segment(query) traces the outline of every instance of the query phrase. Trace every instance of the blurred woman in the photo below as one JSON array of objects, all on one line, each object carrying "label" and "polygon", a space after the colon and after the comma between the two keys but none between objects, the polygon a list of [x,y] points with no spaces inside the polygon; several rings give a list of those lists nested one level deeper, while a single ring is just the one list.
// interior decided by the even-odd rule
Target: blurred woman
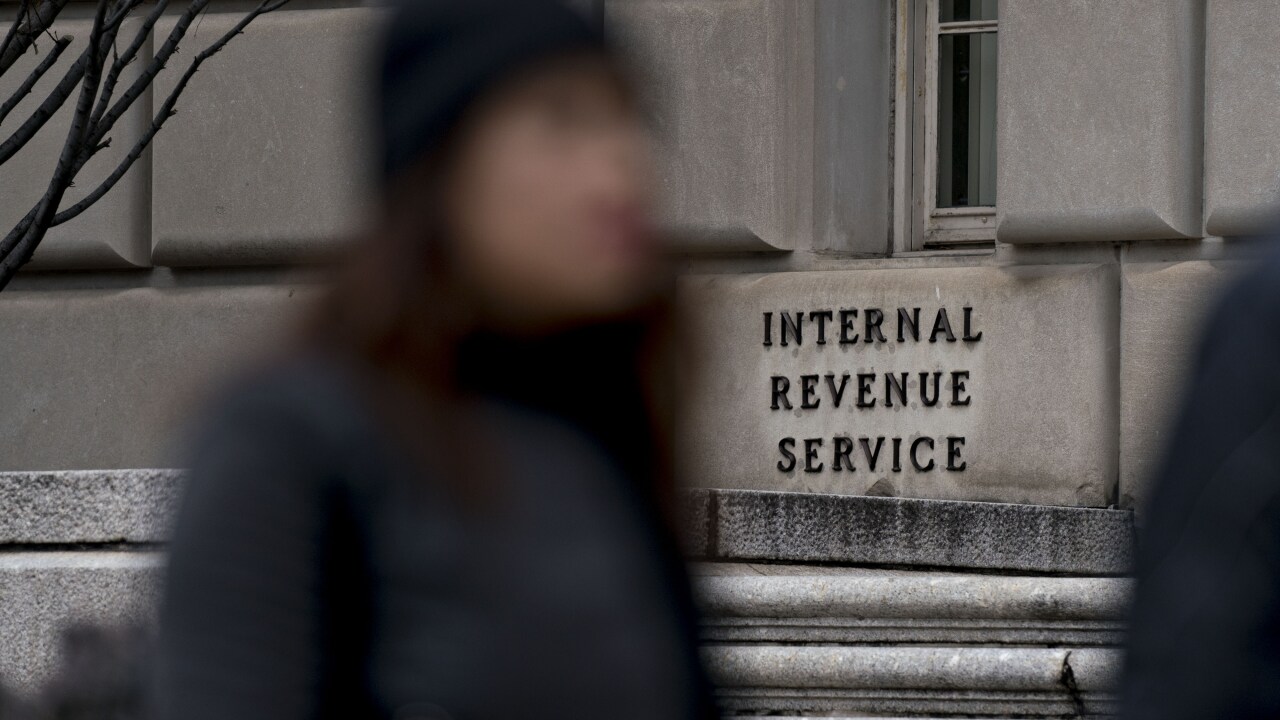
[{"label": "blurred woman", "polygon": [[383,181],[380,221],[355,248],[300,348],[227,392],[193,446],[191,478],[172,545],[156,697],[161,718],[591,718],[694,718],[715,714],[695,651],[693,609],[670,527],[669,419],[670,335],[655,247],[645,222],[649,188],[645,131],[622,67],[598,27],[551,0],[413,2],[395,10],[386,35],[380,80]]}]

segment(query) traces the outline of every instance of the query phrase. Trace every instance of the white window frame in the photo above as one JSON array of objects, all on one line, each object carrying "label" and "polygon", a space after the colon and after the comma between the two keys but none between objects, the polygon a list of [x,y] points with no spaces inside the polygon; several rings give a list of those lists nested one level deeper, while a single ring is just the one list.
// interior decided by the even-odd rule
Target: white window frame
[{"label": "white window frame", "polygon": [[939,0],[897,0],[895,44],[895,162],[894,243],[896,252],[907,252],[990,245],[995,241],[995,207],[938,208],[937,204],[939,49],[941,36],[947,34],[998,33],[998,20],[939,23]]}]

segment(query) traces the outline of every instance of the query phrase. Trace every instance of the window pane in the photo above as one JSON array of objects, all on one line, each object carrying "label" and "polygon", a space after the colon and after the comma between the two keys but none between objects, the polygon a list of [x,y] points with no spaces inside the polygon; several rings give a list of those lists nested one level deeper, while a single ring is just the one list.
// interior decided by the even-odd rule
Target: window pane
[{"label": "window pane", "polygon": [[997,0],[940,0],[939,9],[939,21],[943,23],[971,21],[997,20]]},{"label": "window pane", "polygon": [[997,37],[995,33],[941,35],[939,59],[937,143],[938,160],[937,195],[936,206],[940,208],[986,206],[995,206],[995,137]]}]

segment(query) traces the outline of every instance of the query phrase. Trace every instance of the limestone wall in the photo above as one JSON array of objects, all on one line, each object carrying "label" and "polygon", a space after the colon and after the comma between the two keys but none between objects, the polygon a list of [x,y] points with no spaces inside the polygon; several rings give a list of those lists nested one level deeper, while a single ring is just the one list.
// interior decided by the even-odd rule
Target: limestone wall
[{"label": "limestone wall", "polygon": [[[1249,265],[1246,243],[1212,237],[1254,234],[1267,227],[1280,159],[1267,145],[1279,107],[1240,78],[1268,72],[1272,6],[1266,3],[1008,3],[1000,20],[998,244],[992,249],[891,252],[895,188],[893,159],[896,3],[886,0],[610,0],[595,9],[636,57],[663,159],[664,224],[679,255],[689,306],[709,325],[692,340],[710,344],[704,369],[718,379],[689,387],[688,468],[692,484],[1097,506],[1140,504],[1142,481],[1160,444],[1200,319],[1231,268]],[[196,77],[172,122],[107,201],[53,233],[0,302],[1,364],[10,370],[0,382],[0,470],[37,470],[169,466],[181,423],[209,378],[225,374],[237,357],[265,352],[305,307],[314,276],[305,269],[360,228],[367,184],[364,70],[380,11],[355,4],[297,0],[288,9],[263,18]],[[984,335],[981,343],[805,347],[789,362],[755,336],[764,314],[867,308],[889,313],[919,307],[928,314],[970,308]],[[970,407],[839,413],[794,411],[792,420],[768,407],[771,375],[878,374],[968,371]],[[886,450],[928,434],[965,436],[963,473],[899,471],[864,468],[838,477],[830,470],[834,436],[885,438]],[[0,181],[0,221],[15,218],[30,200],[30,178],[47,171],[56,138],[50,133],[5,166]],[[776,470],[784,437],[825,438],[823,472],[790,474]],[[238,8],[223,4],[201,22],[188,45],[214,37]],[[126,146],[146,118],[127,121],[112,146]],[[73,7],[61,31],[84,31],[84,8]],[[1118,33],[1143,42],[1109,42]],[[167,92],[172,74],[152,90]]]}]

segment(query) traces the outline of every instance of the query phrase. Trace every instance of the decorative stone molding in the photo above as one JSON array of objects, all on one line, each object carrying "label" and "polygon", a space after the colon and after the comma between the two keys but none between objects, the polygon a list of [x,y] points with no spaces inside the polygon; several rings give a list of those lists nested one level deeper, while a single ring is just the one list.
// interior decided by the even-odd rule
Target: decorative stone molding
[{"label": "decorative stone molding", "polygon": [[750,713],[764,707],[771,711],[886,713],[907,715],[932,714],[1074,717],[1114,713],[1115,703],[1109,691],[1121,660],[1117,650],[1059,648],[767,646],[739,647],[711,646],[703,653],[714,681],[719,685],[721,702],[731,711]]},{"label": "decorative stone molding", "polygon": [[696,585],[705,614],[704,635],[710,642],[825,643],[914,643],[1118,645],[1123,636],[1122,621],[1133,581],[1123,578],[1019,576],[800,566],[751,565],[714,563],[699,566],[694,573],[716,573],[698,576]]}]

